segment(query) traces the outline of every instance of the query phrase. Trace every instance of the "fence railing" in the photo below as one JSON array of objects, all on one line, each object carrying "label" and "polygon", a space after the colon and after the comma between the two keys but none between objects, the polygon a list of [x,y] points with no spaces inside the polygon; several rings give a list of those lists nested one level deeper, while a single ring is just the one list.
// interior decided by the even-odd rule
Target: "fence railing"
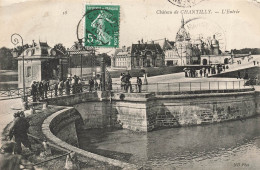
[{"label": "fence railing", "polygon": [[[251,85],[246,85],[246,80],[239,80],[235,81],[216,81],[194,82],[185,82],[163,83],[150,83],[146,85],[141,85],[141,92],[179,92],[194,91],[217,90],[225,90],[248,89],[254,87]],[[55,90],[54,86],[50,86],[49,90],[45,92],[46,91],[37,91],[32,94],[31,88],[26,88],[25,94],[29,102],[33,102],[41,100],[41,99],[58,97],[59,96],[75,94],[79,93],[92,91],[96,91],[101,89],[101,87],[91,87],[91,89],[89,85],[77,85],[79,86],[71,87],[68,89],[64,88]],[[113,83],[111,92],[128,92],[139,93],[139,86],[136,84],[132,84],[124,85],[117,83]],[[15,97],[19,97],[23,95],[23,89],[17,88],[19,89],[0,90],[0,99],[2,98]]]},{"label": "fence railing", "polygon": [[[94,87],[91,90],[89,87],[89,85],[82,85],[80,86],[78,85],[74,87],[71,87],[67,89],[65,87],[61,89],[56,89],[55,91],[54,85],[51,85],[47,91],[41,90],[43,91],[36,90],[38,91],[32,92],[31,88],[26,88],[25,91],[25,95],[30,103],[30,101],[38,101],[42,99],[48,98],[59,97],[57,96],[69,95],[89,91],[93,91],[98,89]],[[18,89],[14,89],[0,90],[0,100],[3,99],[9,98],[22,97],[23,95],[23,88],[16,88]]]},{"label": "fence railing", "polygon": [[[175,92],[194,91],[215,90],[227,90],[244,89],[253,88],[253,86],[251,85],[246,85],[246,80],[240,80],[236,81],[220,81],[190,82],[184,82],[164,83],[151,83],[147,85],[142,85],[141,88],[141,92]],[[120,92],[129,92],[131,88],[133,93],[134,92],[138,92],[139,88],[137,84],[131,84],[131,86],[127,87],[127,85],[117,84],[113,84],[113,91]]]}]

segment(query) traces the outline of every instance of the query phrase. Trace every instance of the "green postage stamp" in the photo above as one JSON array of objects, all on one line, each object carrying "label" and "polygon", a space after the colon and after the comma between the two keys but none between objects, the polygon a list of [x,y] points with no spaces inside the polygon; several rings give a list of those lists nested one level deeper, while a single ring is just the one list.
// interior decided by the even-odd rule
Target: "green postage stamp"
[{"label": "green postage stamp", "polygon": [[104,47],[115,47],[115,48],[119,47],[119,32],[120,6],[116,5],[88,5],[88,3],[85,7],[85,46]]}]

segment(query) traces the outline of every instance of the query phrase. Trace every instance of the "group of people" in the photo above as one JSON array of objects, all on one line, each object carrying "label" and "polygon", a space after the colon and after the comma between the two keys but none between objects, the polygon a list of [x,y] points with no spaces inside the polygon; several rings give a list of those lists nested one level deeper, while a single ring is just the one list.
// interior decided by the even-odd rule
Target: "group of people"
[{"label": "group of people", "polygon": [[58,95],[58,91],[60,96],[64,95],[63,94],[64,89],[65,89],[65,93],[66,95],[70,95],[70,93],[74,94],[79,93],[83,91],[82,86],[82,82],[80,78],[78,76],[74,75],[74,77],[68,77],[65,81],[61,80],[59,82],[55,83],[54,84],[55,97],[56,96]]},{"label": "group of people", "polygon": [[33,81],[31,85],[31,94],[33,98],[33,102],[37,102],[36,101],[41,99],[48,98],[47,93],[49,89],[50,85],[49,87],[49,81],[47,80],[44,80],[40,81]]},{"label": "group of people", "polygon": [[[52,95],[57,96],[61,96],[65,93],[67,95],[79,93],[83,92],[83,84],[81,80],[78,76],[74,75],[73,77],[69,77],[64,81],[65,80],[60,80],[52,85],[50,85],[49,81],[45,80],[37,82],[38,81],[33,81],[31,85],[31,93],[33,100],[33,102],[36,102],[42,99],[44,99],[48,98],[48,91],[50,90],[54,90],[54,94],[53,92]],[[94,91],[101,90],[103,85],[102,84],[102,80],[101,78],[93,79],[93,77],[91,77],[88,82],[89,87],[89,91]],[[109,77],[106,82],[106,89],[104,90],[112,90],[112,79]]]},{"label": "group of people", "polygon": [[94,77],[91,77],[88,82],[89,86],[89,90],[90,92],[93,91],[104,90],[102,89],[106,90],[110,90],[108,91],[112,90],[112,78],[110,77],[108,77],[106,83],[105,81],[105,86],[103,86],[102,78],[101,77],[94,79],[92,78]]},{"label": "group of people", "polygon": [[82,84],[81,80],[78,76],[74,75],[74,77],[70,77],[65,80],[60,80],[52,85],[51,86],[48,80],[37,81],[33,81],[31,85],[31,93],[33,100],[33,102],[39,101],[40,99],[44,99],[48,98],[48,91],[50,90],[54,90],[54,95],[57,96],[59,95],[62,96],[65,89],[65,95],[70,95],[70,93],[74,94],[82,92]]},{"label": "group of people", "polygon": [[198,70],[194,69],[196,68],[191,68],[187,69],[187,68],[184,69],[185,75],[185,77],[208,77],[209,74],[218,74],[226,70],[227,69],[229,69],[228,65],[213,65],[210,67],[206,68],[204,67]]},{"label": "group of people", "polygon": [[[245,71],[243,79],[247,80],[248,78],[249,80],[249,75],[247,71]],[[237,79],[241,79],[242,77],[240,71],[238,71],[237,74]]]},{"label": "group of people", "polygon": [[[123,73],[122,72],[120,76],[121,86],[121,90],[124,90],[126,92],[131,92],[129,93],[133,92],[132,85],[130,80],[132,77],[129,72],[127,74]],[[142,81],[140,77],[137,77],[136,83],[137,87],[137,92],[141,93],[142,89]]]}]

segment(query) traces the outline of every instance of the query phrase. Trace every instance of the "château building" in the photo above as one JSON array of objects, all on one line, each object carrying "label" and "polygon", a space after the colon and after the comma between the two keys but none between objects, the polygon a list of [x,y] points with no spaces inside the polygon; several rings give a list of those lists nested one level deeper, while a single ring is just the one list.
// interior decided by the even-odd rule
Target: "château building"
[{"label": "ch\u00e2teau building", "polygon": [[201,39],[203,38],[200,37],[195,39],[191,39],[189,32],[185,29],[185,23],[183,17],[181,21],[181,26],[175,37],[175,42],[166,40],[164,41],[163,48],[165,55],[165,65],[167,66],[180,65],[178,66],[185,65],[197,65],[202,64],[200,65],[221,64],[227,64],[231,58],[230,54],[224,53],[222,53],[220,49],[219,43],[214,34],[212,40],[209,36],[206,41]]},{"label": "ch\u00e2teau building", "polygon": [[132,44],[132,46],[127,48],[124,46],[120,49],[116,49],[114,55],[112,56],[111,63],[112,67],[117,68],[125,68],[129,69],[133,68],[154,67],[159,67],[164,66],[164,53],[160,45],[155,43],[153,41],[149,43],[144,43],[142,39],[141,41],[140,41],[136,44]]},{"label": "ch\u00e2teau building", "polygon": [[177,33],[176,32],[175,41],[170,41],[165,38],[162,47],[158,44],[154,43],[152,40],[151,43],[142,43],[144,42],[139,40],[137,44],[132,44],[132,46],[127,48],[124,46],[120,49],[116,49],[114,54],[111,59],[112,67],[117,68],[125,68],[129,69],[134,68],[150,67],[171,66],[199,65],[222,64],[226,64],[230,62],[231,55],[227,53],[221,53],[219,42],[213,34],[212,38],[208,37],[204,39],[200,37],[192,39],[189,32],[185,28],[185,24],[184,19],[182,16],[181,26]]}]

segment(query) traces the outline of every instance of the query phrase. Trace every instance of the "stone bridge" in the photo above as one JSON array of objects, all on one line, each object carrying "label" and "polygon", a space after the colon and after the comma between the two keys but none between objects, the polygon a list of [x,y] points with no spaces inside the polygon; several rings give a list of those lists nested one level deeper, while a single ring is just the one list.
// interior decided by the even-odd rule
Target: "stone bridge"
[{"label": "stone bridge", "polygon": [[72,106],[80,113],[84,123],[84,128],[102,128],[114,126],[121,126],[124,128],[136,131],[142,131],[146,132],[163,127],[176,127],[216,123],[229,120],[242,119],[256,115],[259,110],[259,93],[252,89],[241,89],[239,90],[211,90],[184,92],[164,92],[142,93],[121,93],[105,91],[91,92],[86,92],[78,94],[47,99],[42,100],[42,102],[48,102],[48,104],[53,105]]}]

